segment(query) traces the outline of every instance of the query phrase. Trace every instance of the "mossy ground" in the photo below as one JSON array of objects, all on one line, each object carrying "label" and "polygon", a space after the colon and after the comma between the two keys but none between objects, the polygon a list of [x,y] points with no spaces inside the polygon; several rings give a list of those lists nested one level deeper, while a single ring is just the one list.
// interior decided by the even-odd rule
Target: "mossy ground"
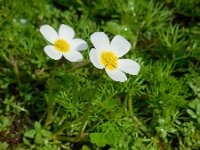
[{"label": "mossy ground", "polygon": [[[48,150],[66,149],[83,150],[95,149],[124,150],[196,150],[200,149],[200,21],[200,4],[199,0],[101,0],[14,0],[0,0],[0,118],[0,149],[14,149],[18,150],[25,149]],[[90,36],[95,31],[105,31],[111,39],[114,35],[120,34],[129,40],[132,45],[131,51],[124,57],[135,60],[141,64],[141,70],[138,76],[128,76],[128,81],[124,83],[113,82],[102,70],[96,69],[89,61],[88,55],[91,47]],[[76,36],[88,41],[89,49],[83,52],[85,60],[79,63],[71,63],[64,59],[54,61],[46,56],[43,49],[47,43],[39,32],[40,25],[48,24],[57,29],[61,23],[67,24],[73,27],[76,32]]]}]

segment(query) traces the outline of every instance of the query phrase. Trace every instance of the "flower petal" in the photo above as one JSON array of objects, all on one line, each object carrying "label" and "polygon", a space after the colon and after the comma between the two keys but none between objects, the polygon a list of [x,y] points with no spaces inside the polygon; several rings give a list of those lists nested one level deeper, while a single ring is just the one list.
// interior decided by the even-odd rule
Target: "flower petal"
[{"label": "flower petal", "polygon": [[90,38],[91,41],[94,46],[97,50],[109,50],[109,42],[110,44],[108,36],[103,32],[96,32],[92,34]]},{"label": "flower petal", "polygon": [[100,62],[98,51],[98,50],[93,48],[93,50],[92,48],[89,54],[90,58],[90,60],[95,67],[99,69],[103,69],[104,67]]},{"label": "flower petal", "polygon": [[57,40],[59,38],[57,33],[51,26],[47,25],[44,25],[40,27],[40,31],[41,33],[46,39],[47,40],[53,44],[54,44],[55,40]]},{"label": "flower petal", "polygon": [[131,46],[131,44],[123,37],[119,35],[116,35],[112,40],[110,46],[110,50],[114,51],[118,56],[119,57],[123,56],[124,55],[130,50]]},{"label": "flower petal", "polygon": [[113,70],[104,69],[106,70],[106,72],[110,78],[116,81],[123,82],[127,80],[127,78],[125,74],[126,73],[124,73],[117,69]]},{"label": "flower petal", "polygon": [[49,45],[45,47],[44,50],[47,55],[51,58],[55,60],[59,60],[62,56],[62,53],[61,53],[56,50],[55,50],[54,46],[50,45]]},{"label": "flower petal", "polygon": [[73,39],[73,38],[75,35],[75,33],[72,27],[69,26],[64,24],[61,24],[59,28],[59,35],[60,39],[63,39],[67,41],[71,39]]},{"label": "flower petal", "polygon": [[72,62],[78,62],[82,60],[83,58],[82,54],[79,52],[75,50],[70,50],[69,52],[65,53],[63,53],[64,57],[68,60]]},{"label": "flower petal", "polygon": [[75,39],[74,39],[71,41],[70,42],[71,45],[73,50],[78,50],[79,51],[84,50],[88,48],[88,44],[86,43],[87,42],[81,39],[77,39],[79,38]]},{"label": "flower petal", "polygon": [[140,65],[136,62],[130,59],[118,59],[118,63],[119,65],[118,69],[122,71],[133,75],[137,75],[139,73],[140,69]]}]

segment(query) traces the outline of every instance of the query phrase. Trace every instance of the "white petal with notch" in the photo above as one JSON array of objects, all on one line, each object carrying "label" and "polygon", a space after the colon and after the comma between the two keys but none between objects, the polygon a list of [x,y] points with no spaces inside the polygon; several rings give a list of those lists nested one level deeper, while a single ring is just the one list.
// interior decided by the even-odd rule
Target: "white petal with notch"
[{"label": "white petal with notch", "polygon": [[51,58],[55,60],[59,60],[62,56],[62,53],[58,52],[54,47],[55,46],[49,45],[47,46],[45,46],[44,50],[47,55]]},{"label": "white petal with notch", "polygon": [[90,60],[95,67],[99,69],[103,69],[104,67],[100,62],[100,55],[98,50],[93,48],[93,50],[92,48],[89,54]]},{"label": "white petal with notch", "polygon": [[82,54],[79,52],[75,50],[70,50],[69,52],[65,53],[63,53],[64,57],[68,60],[72,62],[78,62],[82,60],[83,58]]},{"label": "white petal with notch", "polygon": [[109,50],[109,44],[110,44],[108,36],[103,32],[97,32],[93,33],[90,37],[90,39],[92,43],[97,50]]},{"label": "white petal with notch", "polygon": [[88,48],[88,44],[86,43],[87,42],[81,39],[77,38],[78,39],[74,39],[70,41],[71,47],[72,45],[73,50],[78,50],[79,51],[86,50]]},{"label": "white petal with notch", "polygon": [[120,57],[124,55],[130,50],[131,46],[131,44],[123,37],[119,35],[116,35],[112,40],[110,46],[110,50],[114,51],[116,53],[118,57]]},{"label": "white petal with notch", "polygon": [[47,25],[43,25],[40,27],[40,31],[41,33],[46,39],[47,40],[53,44],[54,44],[55,41],[59,38],[57,33],[51,26]]},{"label": "white petal with notch", "polygon": [[124,73],[121,71],[117,69],[113,70],[111,70],[105,69],[107,74],[108,74],[109,77],[115,81],[123,82],[127,80],[127,78],[125,74],[126,73]]},{"label": "white petal with notch", "polygon": [[69,26],[64,24],[61,24],[59,28],[58,34],[59,32],[59,38],[62,39],[66,40],[67,41],[73,39],[75,35],[75,33],[72,27]]},{"label": "white petal with notch", "polygon": [[132,75],[137,75],[138,74],[140,70],[140,66],[137,62],[130,59],[118,59],[118,66],[119,64],[118,69],[126,73],[128,73]]}]

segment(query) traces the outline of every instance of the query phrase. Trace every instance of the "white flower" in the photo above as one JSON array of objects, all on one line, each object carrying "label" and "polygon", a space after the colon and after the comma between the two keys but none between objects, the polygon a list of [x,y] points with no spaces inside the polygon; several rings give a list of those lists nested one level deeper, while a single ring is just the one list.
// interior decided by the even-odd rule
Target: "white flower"
[{"label": "white flower", "polygon": [[73,29],[69,26],[62,24],[61,24],[59,28],[58,34],[51,26],[47,25],[45,25],[41,26],[40,31],[43,36],[53,45],[47,45],[44,49],[45,53],[51,58],[55,60],[59,60],[62,56],[62,55],[68,60],[72,62],[76,62],[82,60],[83,58],[82,54],[79,51],[87,49],[88,47],[87,43],[84,40],[77,38],[74,39],[75,33]]},{"label": "white flower", "polygon": [[131,45],[126,39],[119,35],[117,35],[112,39],[111,44],[108,37],[104,32],[96,32],[91,35],[90,39],[95,48],[92,48],[89,55],[90,55],[90,60],[95,67],[99,69],[101,69],[105,68],[105,70],[109,77],[114,80],[117,81],[123,82],[127,80],[125,73],[128,73],[132,75],[137,75],[140,69],[140,65],[136,62],[130,59],[120,59],[118,58],[124,55],[130,50],[131,46]]}]

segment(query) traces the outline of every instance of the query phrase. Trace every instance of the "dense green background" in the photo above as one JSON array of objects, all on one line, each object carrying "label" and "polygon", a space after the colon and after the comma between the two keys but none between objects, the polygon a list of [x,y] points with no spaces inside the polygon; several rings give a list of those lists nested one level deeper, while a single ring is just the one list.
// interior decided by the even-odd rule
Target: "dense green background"
[{"label": "dense green background", "polygon": [[[9,149],[23,150],[27,149],[46,150],[69,149],[80,150],[94,150],[98,149],[121,150],[200,150],[200,144],[200,16],[200,0],[69,0],[0,0],[0,130],[0,150]],[[89,61],[88,54],[92,46],[89,39],[91,34],[97,31],[105,31],[111,39],[114,35],[120,34],[131,42],[132,48],[124,58],[130,58],[140,63],[141,70],[138,76],[128,76],[128,81],[124,83],[114,82],[105,74],[104,70],[97,70]],[[48,24],[57,29],[61,23],[67,24],[73,27],[77,37],[85,39],[89,45],[89,49],[83,52],[85,59],[82,63],[71,63],[64,59],[55,61],[46,56],[43,49],[47,43],[38,30],[42,24]]]}]

